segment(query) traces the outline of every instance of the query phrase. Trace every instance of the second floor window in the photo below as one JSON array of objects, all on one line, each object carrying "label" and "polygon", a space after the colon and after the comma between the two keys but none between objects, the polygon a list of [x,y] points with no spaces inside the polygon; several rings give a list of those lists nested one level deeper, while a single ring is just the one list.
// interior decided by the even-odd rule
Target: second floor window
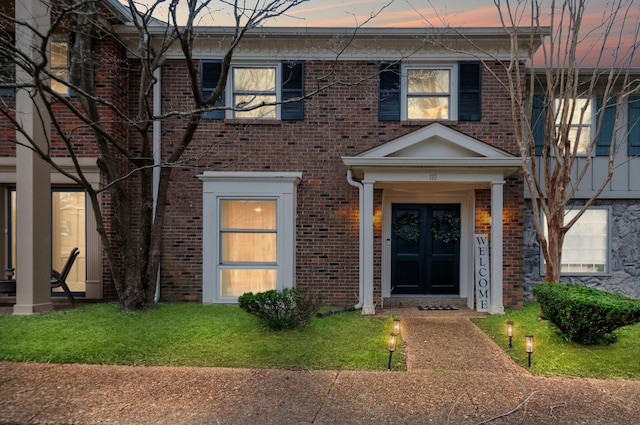
[{"label": "second floor window", "polygon": [[479,62],[462,62],[440,65],[406,64],[399,62],[379,62],[378,95],[378,119],[391,121],[410,120],[426,120],[479,121],[481,117],[481,67]]},{"label": "second floor window", "polygon": [[[233,118],[258,120],[263,119],[302,120],[304,115],[304,63],[300,61],[285,61],[275,64],[237,64],[231,66],[225,89],[214,105],[214,109],[203,114],[203,118],[214,119]],[[201,94],[204,100],[214,92],[222,71],[222,62],[218,60],[202,60],[200,69],[202,89]]]},{"label": "second floor window", "polygon": [[[233,112],[235,118],[273,119],[277,118],[277,112],[276,103],[277,99],[276,84],[277,69],[274,65],[273,67],[232,67],[232,82]],[[267,104],[265,106],[256,107],[261,104]]]},{"label": "second floor window", "polygon": [[[571,148],[578,142],[577,153],[581,155],[609,156],[613,148],[614,153],[619,152],[617,144],[621,146],[627,145],[627,152],[628,156],[640,155],[640,96],[630,96],[621,106],[621,110],[617,111],[617,98],[613,97],[606,100],[600,96],[593,97],[588,104],[586,98],[578,98],[571,101],[573,108],[573,117],[566,115],[566,128],[560,115],[562,103],[558,98],[552,102],[546,100],[544,96],[534,94],[531,121],[533,136],[535,141],[536,155],[542,155],[544,144],[556,140],[545,133],[545,121],[547,105],[553,104],[556,134],[563,127],[568,129],[568,136]],[[615,137],[619,140],[614,143],[614,130],[617,126],[617,131]],[[581,117],[581,112],[584,107],[584,113]]]},{"label": "second floor window", "polygon": [[69,89],[68,85],[60,81],[68,82],[70,66],[69,62],[70,40],[68,35],[54,37],[51,42],[51,56],[50,61],[51,73],[61,81],[51,78],[51,89],[60,94],[69,94]]},{"label": "second floor window", "polygon": [[556,137],[565,137],[560,132],[567,130],[567,138],[570,143],[570,148],[573,153],[574,146],[577,144],[576,151],[578,155],[586,155],[590,151],[591,137],[591,129],[593,120],[592,113],[592,106],[593,102],[589,102],[584,98],[579,98],[568,101],[565,109],[564,102],[557,98],[554,103],[555,113],[555,125]]},{"label": "second floor window", "polygon": [[450,119],[451,101],[451,69],[407,69],[407,119],[411,120],[418,119],[446,120]]}]

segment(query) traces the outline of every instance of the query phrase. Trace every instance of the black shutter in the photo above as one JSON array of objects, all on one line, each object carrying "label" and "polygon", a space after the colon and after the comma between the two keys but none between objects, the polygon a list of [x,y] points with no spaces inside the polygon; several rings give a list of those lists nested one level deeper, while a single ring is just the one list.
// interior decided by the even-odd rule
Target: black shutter
[{"label": "black shutter", "polygon": [[[11,50],[8,46],[7,51],[0,55],[0,96],[12,96],[14,93],[14,87],[16,82],[15,77],[15,62],[8,54]],[[0,43],[14,47],[15,41],[13,33],[8,33],[4,31],[0,31]]]},{"label": "black shutter", "polygon": [[395,62],[391,63],[387,62],[383,62],[379,64],[379,76],[378,80],[379,84],[378,103],[378,120],[400,121],[400,116],[401,103],[400,94],[400,62]]},{"label": "black shutter", "polygon": [[465,121],[479,121],[481,118],[481,64],[478,62],[459,62],[459,69],[458,94],[458,120]]},{"label": "black shutter", "polygon": [[[201,63],[201,96],[205,101],[215,90],[222,71],[222,60],[203,60]],[[225,113],[224,109],[220,109],[207,112],[202,115],[203,118],[212,119],[224,119]],[[225,103],[225,91],[223,91],[213,106],[220,107],[224,107]]]},{"label": "black shutter", "polygon": [[530,124],[535,143],[535,155],[542,155],[545,139],[545,128],[546,110],[544,96],[538,95],[533,97],[533,104]]},{"label": "black shutter", "polygon": [[[304,62],[300,61],[290,62],[282,62],[282,101],[285,102],[288,100],[298,98],[302,99],[304,96]],[[304,101],[300,100],[295,102],[285,103],[281,104],[281,120],[304,120]]]},{"label": "black shutter", "polygon": [[[613,132],[616,119],[616,104],[617,100],[615,97],[610,99],[606,106],[603,110],[603,98],[598,96],[595,100],[596,112],[596,116],[595,120],[596,126],[600,125],[600,133],[596,141],[595,154],[598,156],[608,156],[613,135]],[[600,114],[603,113],[602,122],[600,123]]]},{"label": "black shutter", "polygon": [[628,155],[633,156],[640,155],[640,96],[629,96],[628,125]]}]

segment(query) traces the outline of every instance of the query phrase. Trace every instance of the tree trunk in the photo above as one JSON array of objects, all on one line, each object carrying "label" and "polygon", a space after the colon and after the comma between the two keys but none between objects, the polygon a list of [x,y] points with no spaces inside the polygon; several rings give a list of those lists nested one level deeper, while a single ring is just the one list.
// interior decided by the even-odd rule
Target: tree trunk
[{"label": "tree trunk", "polygon": [[562,250],[565,233],[565,229],[563,227],[563,221],[564,217],[562,211],[556,212],[549,217],[547,217],[547,237],[546,250],[543,250],[545,261],[545,281],[552,282],[560,282],[561,266]]}]

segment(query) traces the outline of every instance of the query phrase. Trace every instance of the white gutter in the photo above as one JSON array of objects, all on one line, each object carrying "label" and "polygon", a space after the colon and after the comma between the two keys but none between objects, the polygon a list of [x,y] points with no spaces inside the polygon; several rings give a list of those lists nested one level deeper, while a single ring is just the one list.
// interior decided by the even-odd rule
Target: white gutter
[{"label": "white gutter", "polygon": [[363,303],[364,281],[364,254],[363,252],[364,226],[362,218],[362,213],[364,205],[363,194],[363,184],[352,179],[352,173],[351,169],[347,169],[347,180],[350,185],[358,188],[359,192],[359,289],[358,298],[359,302],[353,307],[356,309],[362,308]]},{"label": "white gutter", "polygon": [[[159,166],[161,162],[161,119],[155,119],[153,123],[153,158],[154,162],[153,175],[153,218],[155,221],[155,217],[157,202],[159,186],[160,170]],[[159,67],[154,70],[154,76],[156,79],[153,89],[153,112],[154,116],[159,116],[161,113],[161,71]],[[156,285],[154,297],[154,302],[158,303],[160,299],[160,268],[159,266],[156,281]]]}]

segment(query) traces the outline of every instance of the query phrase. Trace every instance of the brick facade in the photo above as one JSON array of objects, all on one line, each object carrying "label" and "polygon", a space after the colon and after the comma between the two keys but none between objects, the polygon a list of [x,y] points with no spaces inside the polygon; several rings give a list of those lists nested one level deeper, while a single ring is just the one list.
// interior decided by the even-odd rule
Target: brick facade
[{"label": "brick facade", "polygon": [[[338,305],[355,304],[358,294],[358,190],[347,183],[342,156],[353,156],[420,128],[422,123],[377,121],[377,82],[375,78],[361,79],[377,73],[377,62],[353,61],[337,62],[305,61],[306,92],[312,92],[318,84],[332,82],[325,77],[333,66],[332,79],[343,83],[329,88],[305,102],[305,119],[301,121],[262,122],[203,120],[187,154],[184,167],[174,170],[162,260],[162,298],[173,301],[198,301],[202,290],[202,262],[214,259],[202,259],[202,186],[196,176],[204,171],[283,171],[302,172],[303,178],[297,190],[296,285],[313,293],[323,303]],[[452,122],[451,127],[513,154],[517,153],[509,117],[509,95],[486,71],[483,80],[483,119],[478,122]],[[515,176],[505,184],[505,305],[519,306],[522,298],[522,180]],[[190,99],[184,81],[184,69],[179,61],[169,61],[163,69],[163,109],[187,108]],[[381,219],[378,213],[375,222],[375,298],[380,299]],[[490,198],[481,190],[476,193],[476,220],[490,208]],[[163,136],[166,144],[180,134],[180,122],[163,123]],[[376,190],[376,210],[380,211],[382,191]],[[494,72],[501,73],[500,65],[493,64]],[[478,232],[485,225],[478,222]]]},{"label": "brick facade", "polygon": [[[216,260],[203,257],[203,221],[212,218],[203,216],[202,182],[196,177],[206,171],[273,171],[302,173],[302,180],[297,189],[295,285],[312,293],[324,305],[349,305],[357,303],[359,287],[359,191],[347,182],[347,169],[341,158],[354,156],[424,127],[426,122],[379,121],[377,113],[378,61],[354,60],[306,60],[305,65],[305,92],[310,93],[322,86],[328,87],[305,101],[304,121],[203,120],[180,166],[173,170],[162,249],[161,270],[161,298],[168,301],[197,302],[202,301],[203,263]],[[482,72],[482,119],[478,121],[450,121],[443,124],[513,155],[518,155],[511,122],[509,93],[489,72]],[[509,177],[504,187],[504,305],[518,307],[522,302],[523,189],[521,176]],[[134,64],[124,62],[124,49],[108,38],[97,44],[95,76],[97,91],[131,113],[137,101],[138,76]],[[183,61],[168,59],[162,70],[162,112],[189,110],[192,102]],[[382,190],[376,189],[374,195],[374,302],[380,302],[382,291]],[[475,193],[475,232],[489,233],[490,190],[478,189]],[[177,117],[162,123],[162,150],[170,151],[173,143],[180,137],[184,122]],[[90,133],[78,132],[76,121],[60,112],[65,128],[75,131],[74,140],[87,149],[81,149],[82,155],[90,157],[97,155],[90,142],[85,145],[82,141],[93,137]],[[135,148],[135,139],[115,115],[104,117],[111,121],[110,129],[117,138]],[[105,299],[116,298],[106,258],[103,273]],[[15,153],[9,144],[0,145],[0,155],[11,156]],[[103,211],[108,217],[110,213],[109,193],[103,195]],[[500,77],[504,71],[498,63],[491,63],[491,69]],[[6,138],[6,127],[0,125],[1,136]]]}]

